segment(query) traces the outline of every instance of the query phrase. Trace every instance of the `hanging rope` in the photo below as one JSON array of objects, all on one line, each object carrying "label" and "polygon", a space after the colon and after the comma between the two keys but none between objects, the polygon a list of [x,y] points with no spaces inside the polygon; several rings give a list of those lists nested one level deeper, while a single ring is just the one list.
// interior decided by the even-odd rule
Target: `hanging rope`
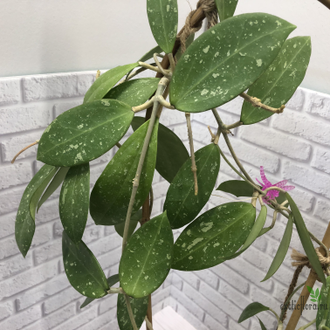
[{"label": "hanging rope", "polygon": [[212,27],[218,23],[218,14],[216,6],[214,0],[199,0],[196,9],[191,11],[188,15],[186,19],[185,25],[179,37],[181,44],[182,53],[185,52],[186,48],[186,41],[187,39],[190,35],[199,31],[202,26],[202,21],[198,22],[198,24],[194,25],[191,24],[191,19],[198,9],[201,7],[208,21],[208,28]]}]

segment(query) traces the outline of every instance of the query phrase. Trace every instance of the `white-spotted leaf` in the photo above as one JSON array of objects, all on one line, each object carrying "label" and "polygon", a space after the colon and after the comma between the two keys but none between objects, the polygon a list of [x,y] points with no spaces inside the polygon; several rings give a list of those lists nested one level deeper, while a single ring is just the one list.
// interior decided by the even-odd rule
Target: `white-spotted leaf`
[{"label": "white-spotted leaf", "polygon": [[215,0],[219,16],[221,22],[224,20],[233,16],[237,6],[238,0]]},{"label": "white-spotted leaf", "polygon": [[295,26],[275,16],[263,13],[250,13],[236,16],[227,19],[205,32],[191,44],[183,56],[178,62],[173,75],[170,87],[170,102],[179,110],[189,112],[199,112],[217,107],[229,101],[248,88],[275,59],[288,35],[294,30]]},{"label": "white-spotted leaf", "polygon": [[173,244],[173,234],[165,212],[164,213],[152,219],[146,223],[133,234],[129,240],[122,255],[119,267],[119,273],[121,288],[130,296],[137,298],[145,297],[157,289],[164,281],[171,267],[172,252]]},{"label": "white-spotted leaf", "polygon": [[62,244],[63,260],[65,272],[70,283],[78,292],[87,297],[92,298],[100,298],[106,295],[109,288],[108,282],[100,265],[95,257],[82,240],[75,244],[63,230]]},{"label": "white-spotted leaf", "polygon": [[37,159],[49,165],[68,167],[74,166],[86,163],[94,159],[99,157],[112,148],[122,137],[126,132],[133,118],[134,114],[130,106],[122,102],[115,100],[104,99],[102,100],[89,103],[76,107],[65,112],[56,118],[48,127],[44,132],[39,143]]},{"label": "white-spotted leaf", "polygon": [[25,190],[21,199],[17,213],[15,225],[15,236],[17,245],[21,253],[25,257],[31,245],[35,230],[35,214],[38,202],[42,194],[52,178],[53,178],[58,168],[48,165],[44,165],[36,174],[32,179]]},{"label": "white-spotted leaf", "polygon": [[206,212],[200,216],[185,228],[175,243],[173,251],[173,257],[172,268],[180,270],[188,271],[205,269],[217,265],[224,261],[240,248],[247,238],[255,221],[256,211],[252,204],[241,202],[235,202],[220,205]]},{"label": "white-spotted leaf", "polygon": [[73,242],[78,243],[81,239],[83,235],[87,221],[89,204],[90,176],[89,163],[73,167],[68,172],[63,183],[59,200],[59,207],[60,217],[64,230]]}]

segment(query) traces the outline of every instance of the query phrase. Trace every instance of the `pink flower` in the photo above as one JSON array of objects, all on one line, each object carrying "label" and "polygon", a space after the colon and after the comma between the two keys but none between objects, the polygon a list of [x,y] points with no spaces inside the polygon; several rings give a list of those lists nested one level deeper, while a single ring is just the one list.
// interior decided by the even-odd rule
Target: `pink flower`
[{"label": "pink flower", "polygon": [[[263,166],[260,166],[260,175],[263,182],[262,184],[258,179],[256,179],[258,183],[262,186],[262,190],[264,190],[270,187],[277,187],[281,188],[286,191],[289,191],[295,188],[294,186],[286,186],[288,180],[284,180],[277,183],[273,184],[267,180],[267,179],[264,172]],[[263,201],[268,204],[269,204],[269,200],[273,200],[278,197],[280,192],[277,190],[269,190],[266,195],[267,196],[263,197]]]}]

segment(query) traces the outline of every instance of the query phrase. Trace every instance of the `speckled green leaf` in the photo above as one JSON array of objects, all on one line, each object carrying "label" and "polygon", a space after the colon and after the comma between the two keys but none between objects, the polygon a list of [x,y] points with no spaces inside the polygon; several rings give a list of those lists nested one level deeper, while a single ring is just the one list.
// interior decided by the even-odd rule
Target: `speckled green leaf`
[{"label": "speckled green leaf", "polygon": [[263,205],[257,218],[247,238],[240,250],[229,257],[225,259],[228,260],[235,258],[247,250],[258,237],[260,234],[266,221],[267,215],[267,206]]},{"label": "speckled green leaf", "polygon": [[[149,297],[148,296],[139,299],[130,297],[129,298],[133,313],[136,324],[139,329],[142,324],[147,313]],[[132,325],[128,314],[126,302],[124,294],[119,294],[117,300],[117,319],[120,330],[134,330]]]},{"label": "speckled green leaf", "polygon": [[[142,218],[142,209],[141,209],[131,216],[129,229],[128,234],[128,238],[132,235],[136,228],[139,222]],[[115,227],[116,232],[122,237],[124,232],[125,222],[121,222],[123,223],[116,224]]]},{"label": "speckled green leaf", "polygon": [[[185,162],[189,157],[188,151],[178,136],[174,132],[163,125],[159,123],[158,137],[157,154],[156,169],[161,176],[171,183],[179,170]],[[144,122],[144,117],[134,117],[132,122],[132,126],[134,130],[141,126]]]},{"label": "speckled green leaf", "polygon": [[220,154],[218,146],[213,143],[198,150],[195,155],[197,169],[198,195],[195,195],[194,187],[194,177],[191,168],[191,160],[188,158],[177,174],[169,187],[164,205],[164,211],[165,209],[172,228],[179,228],[192,221],[206,204],[213,190],[219,172],[220,162]]},{"label": "speckled green leaf", "polygon": [[275,16],[263,13],[248,13],[229,18],[218,24],[204,33],[192,43],[183,56],[178,62],[173,75],[170,87],[170,101],[177,109],[188,112],[201,112],[219,106],[227,102],[248,88],[274,60],[288,35],[294,30],[295,26]]},{"label": "speckled green leaf", "polygon": [[307,229],[305,223],[297,206],[291,197],[287,192],[286,194],[286,199],[288,200],[294,218],[294,222],[297,229],[300,240],[310,263],[320,279],[324,284],[326,281],[320,262],[315,250]]},{"label": "speckled green leaf", "polygon": [[[131,136],[122,146],[115,155],[105,169],[97,181],[91,193],[90,206],[90,213],[96,224],[109,225],[114,225],[125,221],[128,206],[132,190],[133,180],[135,176],[143,145],[149,123],[149,120],[135,132]],[[153,178],[156,160],[157,148],[158,120],[155,125],[144,164],[136,197],[133,209],[133,213],[139,210],[149,193]]]},{"label": "speckled green leaf", "polygon": [[185,271],[198,270],[209,268],[221,263],[239,249],[246,240],[250,232],[255,220],[256,212],[252,204],[241,202],[234,202],[221,205],[206,212],[199,217],[185,228],[175,243],[173,251],[173,257],[172,268]]},{"label": "speckled green leaf", "polygon": [[287,253],[291,240],[292,235],[293,223],[292,217],[290,216],[288,220],[286,228],[281,241],[278,249],[269,269],[265,277],[262,281],[265,281],[274,275],[275,273],[279,268],[283,262]]},{"label": "speckled green leaf", "polygon": [[115,100],[104,99],[76,107],[65,112],[56,118],[44,132],[39,143],[37,159],[49,165],[68,167],[74,166],[86,163],[101,156],[115,145],[127,131],[134,115],[130,106],[122,102]]},{"label": "speckled green leaf", "polygon": [[236,8],[237,6],[238,0],[215,0],[216,5],[217,7],[220,20],[221,21],[222,21],[233,16]]},{"label": "speckled green leaf", "polygon": [[146,223],[133,234],[129,240],[121,258],[119,269],[120,284],[124,291],[130,296],[137,298],[145,297],[157,289],[164,281],[171,267],[171,263],[173,243],[173,235],[165,211],[164,213],[152,219]]},{"label": "speckled green leaf", "polygon": [[68,279],[70,283],[78,292],[87,297],[92,298],[100,298],[106,295],[109,288],[108,282],[100,265],[94,255],[88,248],[83,241],[75,243],[68,236],[65,231],[63,231],[62,244],[63,258],[64,268]]},{"label": "speckled green leaf", "polygon": [[66,176],[62,186],[59,201],[59,207],[60,217],[64,230],[73,242],[78,243],[81,239],[83,235],[87,221],[89,205],[90,175],[89,164],[78,165],[80,166],[71,167]]},{"label": "speckled green leaf", "polygon": [[150,27],[154,37],[157,43],[162,49],[166,53],[172,52],[176,38],[177,33],[178,21],[178,11],[177,0],[147,0],[147,13]]},{"label": "speckled green leaf", "polygon": [[232,194],[238,197],[245,196],[252,197],[254,190],[252,186],[248,183],[245,181],[234,180],[230,180],[220,184],[217,190],[224,191],[224,192]]},{"label": "speckled green leaf", "polygon": [[316,319],[316,329],[319,329],[320,324],[324,319],[324,325],[328,327],[330,327],[330,307],[329,309],[330,303],[330,277],[327,277],[326,282],[326,283],[322,285],[320,296],[320,300],[318,305],[318,309]]},{"label": "speckled green leaf", "polygon": [[[119,282],[119,275],[117,274],[115,275],[110,276],[112,277],[107,278],[107,282],[109,286],[110,287],[111,287],[118,282]],[[80,309],[84,308],[85,307],[95,300],[94,298],[90,298],[88,296],[80,307]]]},{"label": "speckled green leaf", "polygon": [[67,173],[70,168],[68,167],[61,167],[57,172],[50,183],[40,199],[38,203],[37,211],[39,210],[42,205],[57,189],[62,183]]},{"label": "speckled green leaf", "polygon": [[241,314],[238,321],[240,323],[253,316],[263,311],[268,311],[269,309],[269,307],[265,306],[262,304],[258,302],[253,302],[246,307]]},{"label": "speckled green leaf", "polygon": [[[286,103],[291,97],[304,78],[307,69],[311,54],[311,42],[310,37],[296,37],[286,41],[276,59],[249,89],[248,95],[259,98],[265,104],[277,108]],[[260,108],[253,107],[249,102],[244,101],[240,120],[246,125],[258,122],[271,116],[273,113]]]},{"label": "speckled green leaf", "polygon": [[112,99],[116,99],[125,103],[132,107],[140,105],[144,103],[153,95],[157,88],[160,79],[156,78],[142,78],[140,79],[132,80],[124,82],[110,90],[106,95],[105,98]]},{"label": "speckled green leaf", "polygon": [[43,192],[48,184],[55,174],[58,169],[55,167],[47,165],[44,165],[36,174],[32,179],[25,190],[21,199],[18,210],[16,218],[15,227],[15,236],[17,245],[21,253],[25,257],[31,245],[35,229],[35,214],[38,202]]},{"label": "speckled green leaf", "polygon": [[103,99],[104,97],[116,83],[130,71],[139,65],[137,63],[133,63],[127,65],[119,66],[109,70],[101,75],[100,77],[95,80],[95,81],[86,93],[84,99],[84,103],[91,102]]}]

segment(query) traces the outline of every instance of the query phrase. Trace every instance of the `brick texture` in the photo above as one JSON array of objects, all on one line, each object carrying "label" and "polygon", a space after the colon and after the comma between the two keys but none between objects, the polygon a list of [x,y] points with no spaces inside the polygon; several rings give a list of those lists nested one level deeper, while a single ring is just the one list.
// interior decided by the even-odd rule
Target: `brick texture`
[{"label": "brick texture", "polygon": [[[0,79],[0,288],[0,328],[8,330],[73,330],[78,329],[117,330],[116,313],[116,296],[111,296],[95,301],[81,311],[79,307],[84,300],[70,285],[64,272],[61,251],[62,226],[58,217],[58,192],[40,208],[36,220],[37,228],[31,249],[25,259],[21,256],[16,246],[14,233],[16,212],[22,194],[27,184],[41,164],[35,161],[36,148],[31,148],[19,157],[14,165],[10,164],[11,159],[22,148],[40,138],[43,131],[54,118],[65,111],[82,103],[84,94],[94,80],[95,72],[82,72],[8,78]],[[232,131],[230,138],[239,158],[253,178],[259,177],[259,166],[264,165],[269,181],[276,182],[286,179],[297,188],[291,193],[302,212],[308,227],[318,235],[322,235],[329,221],[330,203],[330,153],[328,147],[330,143],[330,96],[300,88],[288,103],[284,113],[253,126],[240,127]],[[238,325],[237,320],[241,312],[250,302],[258,301],[276,310],[283,301],[293,270],[288,256],[273,278],[261,283],[275,254],[286,223],[281,217],[276,230],[257,240],[251,248],[238,258],[204,271],[190,272],[171,271],[165,283],[154,293],[153,302],[155,312],[167,306],[171,306],[198,330],[259,329],[259,324],[253,319]],[[95,226],[90,218],[84,236],[84,241],[97,257],[107,276],[117,274],[121,249],[121,240],[112,227]],[[196,150],[210,143],[209,125],[215,133],[217,125],[210,111],[192,115],[194,137]],[[188,147],[184,113],[165,109],[160,121],[172,129]],[[237,98],[217,109],[225,124],[238,122],[242,100]],[[159,214],[162,210],[168,184],[156,173],[154,179],[154,202],[153,215]],[[115,152],[111,151],[93,162],[91,168],[91,188]],[[218,182],[239,178],[226,163],[222,160]],[[217,192],[205,210],[227,201],[231,196]],[[269,329],[273,327],[273,320],[262,314],[261,318]],[[301,249],[295,232],[291,246]],[[225,145],[220,140],[220,145],[228,158],[232,162]],[[304,320],[311,320],[314,316],[306,312]],[[177,229],[175,238],[181,233]]]}]

